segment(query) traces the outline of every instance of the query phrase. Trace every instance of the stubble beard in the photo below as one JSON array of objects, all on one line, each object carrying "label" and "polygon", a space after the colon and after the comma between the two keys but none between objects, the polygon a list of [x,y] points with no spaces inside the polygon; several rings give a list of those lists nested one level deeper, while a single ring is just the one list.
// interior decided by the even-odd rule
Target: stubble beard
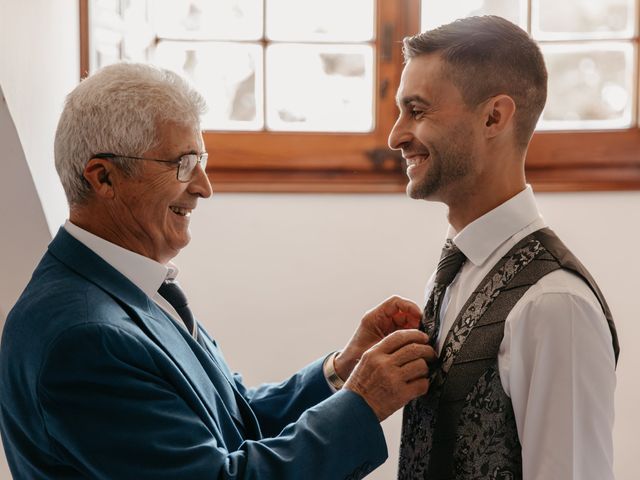
[{"label": "stubble beard", "polygon": [[[429,164],[422,177],[411,179],[407,185],[406,192],[412,199],[440,200],[446,203],[446,198],[454,192],[450,192],[473,172],[474,156],[470,140],[455,142],[442,151],[432,146],[430,150]],[[469,138],[469,132],[459,132],[458,138]]]}]

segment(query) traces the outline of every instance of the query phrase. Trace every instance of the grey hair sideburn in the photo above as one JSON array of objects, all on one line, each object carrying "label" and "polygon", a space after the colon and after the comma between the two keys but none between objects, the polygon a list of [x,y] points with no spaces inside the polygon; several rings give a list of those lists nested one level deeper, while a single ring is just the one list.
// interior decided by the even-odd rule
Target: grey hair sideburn
[{"label": "grey hair sideburn", "polygon": [[[85,203],[92,190],[82,175],[86,164],[95,154],[104,153],[138,156],[158,145],[158,125],[167,122],[171,122],[198,130],[200,125],[200,117],[206,110],[206,101],[186,80],[174,72],[149,65],[133,63],[119,63],[102,68],[81,82],[67,97],[56,131],[54,145],[55,165],[70,206]],[[128,175],[136,175],[141,163],[135,160],[117,159],[118,166]]]}]

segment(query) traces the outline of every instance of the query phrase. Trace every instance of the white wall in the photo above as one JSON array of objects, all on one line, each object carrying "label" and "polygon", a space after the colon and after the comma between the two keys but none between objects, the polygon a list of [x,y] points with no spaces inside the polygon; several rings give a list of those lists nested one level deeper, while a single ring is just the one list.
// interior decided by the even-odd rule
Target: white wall
[{"label": "white wall", "polygon": [[[435,266],[445,230],[444,210],[441,206],[409,200],[402,195],[219,195],[201,204],[193,218],[193,242],[178,258],[182,281],[189,293],[194,310],[220,342],[232,367],[244,373],[248,383],[279,379],[309,361],[344,345],[364,311],[394,292],[421,301],[424,283]],[[0,0],[0,84],[3,88],[49,224],[54,231],[67,213],[52,164],[52,139],[64,96],[77,82],[77,3],[66,0]],[[634,253],[640,241],[640,192],[538,195],[545,218],[591,270],[605,292],[617,321],[623,350],[618,370],[617,415],[615,434],[617,480],[637,480],[636,438],[639,425],[634,407],[640,403],[640,388],[635,370],[640,364],[640,328],[636,319],[640,306],[637,281],[640,261]],[[24,188],[7,198],[5,184],[0,185],[0,200],[7,225],[37,229],[31,249],[44,245],[49,238],[39,212],[13,221],[11,215],[32,211],[23,206],[37,197],[24,174]],[[369,478],[380,480],[394,478],[399,434],[399,415],[384,422],[392,458]],[[0,264],[5,265],[12,245],[4,233],[0,237]],[[15,276],[8,288],[17,293],[23,286],[25,279]],[[25,252],[23,269],[31,270],[34,259]],[[0,127],[0,146],[9,133],[5,126]],[[10,476],[0,460],[0,479]],[[7,168],[7,157],[2,154],[3,168]],[[0,312],[8,310],[0,303]]]},{"label": "white wall", "polygon": [[66,202],[53,165],[53,140],[58,117],[62,109],[64,96],[76,85],[80,70],[78,49],[79,41],[78,2],[66,0],[0,0],[0,82],[21,141],[42,204],[49,227],[54,233],[67,214]]}]

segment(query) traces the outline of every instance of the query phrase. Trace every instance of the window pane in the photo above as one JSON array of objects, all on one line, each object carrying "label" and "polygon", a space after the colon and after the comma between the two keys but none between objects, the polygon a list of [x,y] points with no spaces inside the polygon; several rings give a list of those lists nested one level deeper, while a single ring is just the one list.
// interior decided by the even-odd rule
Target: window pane
[{"label": "window pane", "polygon": [[355,42],[372,40],[374,33],[374,0],[324,0],[320,2],[315,0],[266,0],[266,25],[267,37],[272,40],[283,41],[318,41],[341,42]]},{"label": "window pane", "polygon": [[262,38],[263,14],[263,0],[190,0],[152,0],[153,23],[160,38],[178,39],[243,40],[256,40]]},{"label": "window pane", "polygon": [[158,44],[153,63],[175,71],[186,76],[206,98],[209,109],[202,119],[202,127],[206,129],[229,130],[259,130],[263,127],[262,70],[262,46],[255,44],[211,43],[198,43],[163,41]]},{"label": "window pane", "polygon": [[123,16],[123,7],[120,0],[92,0],[90,8],[91,20],[92,24],[98,26],[114,28],[122,28]]},{"label": "window pane", "polygon": [[155,36],[148,22],[147,4],[143,2],[127,2],[123,0],[93,0],[90,4],[90,12],[92,25],[91,32],[91,47],[90,70],[94,71],[99,68],[123,60],[143,62],[148,61],[148,51],[155,41]]},{"label": "window pane", "polygon": [[301,131],[366,132],[373,128],[373,50],[370,46],[352,45],[319,45],[277,44],[267,48],[266,65],[267,125],[271,130]]},{"label": "window pane", "polygon": [[634,34],[635,0],[532,0],[532,30],[534,37],[542,39],[564,39],[562,40],[585,38],[629,38]]},{"label": "window pane", "polygon": [[549,91],[545,110],[539,126],[543,129],[589,129],[630,127],[632,120],[633,86],[633,60],[634,50],[631,43],[603,43],[599,44],[566,45],[552,45],[542,46],[549,74]]},{"label": "window pane", "polygon": [[527,4],[526,0],[422,0],[421,5],[421,30],[424,31],[432,29],[443,24],[447,24],[459,18],[478,15],[497,15],[505,18],[519,25],[526,29],[526,20]]}]

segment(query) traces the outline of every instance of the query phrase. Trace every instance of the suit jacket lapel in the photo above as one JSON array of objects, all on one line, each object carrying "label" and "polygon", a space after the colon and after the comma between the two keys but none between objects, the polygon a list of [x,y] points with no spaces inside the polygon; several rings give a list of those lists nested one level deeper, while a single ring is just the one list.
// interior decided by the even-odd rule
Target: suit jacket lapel
[{"label": "suit jacket lapel", "polygon": [[[49,246],[49,253],[66,265],[76,273],[103,289],[124,309],[145,334],[169,356],[188,380],[213,418],[219,417],[218,412],[227,411],[238,427],[243,427],[242,416],[238,409],[234,392],[226,376],[207,355],[198,355],[196,349],[203,349],[198,345],[191,345],[189,341],[196,342],[179,327],[141,290],[82,243],[78,241],[61,227],[56,236]],[[219,423],[227,440],[236,436],[241,441],[239,433],[233,426],[221,419]]]},{"label": "suit jacket lapel", "polygon": [[198,326],[198,336],[203,348],[212,359],[215,366],[224,377],[228,379],[238,407],[240,411],[243,422],[248,438],[255,439],[260,439],[262,436],[258,420],[246,399],[240,393],[236,387],[232,372],[228,369],[226,363],[220,354],[216,343],[212,340],[201,326]]},{"label": "suit jacket lapel", "polygon": [[218,416],[218,411],[226,411],[240,430],[244,430],[242,416],[238,408],[233,390],[227,378],[203,349],[185,330],[175,324],[166,313],[153,302],[150,302],[150,311],[137,311],[137,316],[141,322],[140,326],[150,338],[165,351],[167,355],[173,358],[185,377],[189,378],[206,406],[208,400],[214,400],[215,408],[210,412],[214,417]]}]

